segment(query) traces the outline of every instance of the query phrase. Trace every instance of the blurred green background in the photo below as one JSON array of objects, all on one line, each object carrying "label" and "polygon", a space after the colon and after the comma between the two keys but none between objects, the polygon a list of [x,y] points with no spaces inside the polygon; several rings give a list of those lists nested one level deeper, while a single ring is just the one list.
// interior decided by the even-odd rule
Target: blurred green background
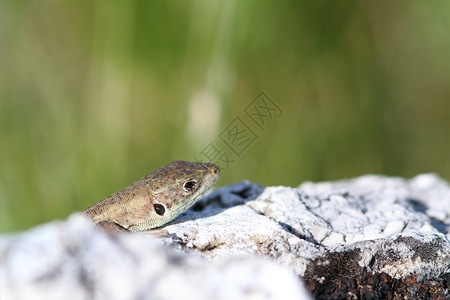
[{"label": "blurred green background", "polygon": [[[212,142],[233,161],[223,173],[216,188],[246,179],[265,185],[282,185],[295,186],[306,180],[320,181],[347,178],[370,173],[408,177],[425,172],[434,172],[448,180],[450,174],[450,1],[267,1],[263,0],[225,1],[36,1],[0,1],[0,231],[8,232],[22,229],[81,210],[155,169],[175,159],[193,160]],[[268,119],[264,131],[253,123],[243,110],[263,90],[283,111],[283,115]],[[238,157],[219,138],[237,116],[258,136]]]}]

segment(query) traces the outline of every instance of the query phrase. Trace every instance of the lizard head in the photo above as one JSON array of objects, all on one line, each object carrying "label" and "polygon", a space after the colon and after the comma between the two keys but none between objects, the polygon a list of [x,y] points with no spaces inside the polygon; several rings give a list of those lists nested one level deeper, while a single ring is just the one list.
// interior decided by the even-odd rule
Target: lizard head
[{"label": "lizard head", "polygon": [[212,163],[208,163],[181,161],[174,161],[154,171],[141,179],[146,189],[150,196],[149,198],[151,203],[147,203],[147,210],[142,218],[143,224],[135,224],[128,229],[132,231],[144,230],[161,226],[169,222],[188,209],[208,191],[216,182],[220,175],[220,170],[218,166]]}]

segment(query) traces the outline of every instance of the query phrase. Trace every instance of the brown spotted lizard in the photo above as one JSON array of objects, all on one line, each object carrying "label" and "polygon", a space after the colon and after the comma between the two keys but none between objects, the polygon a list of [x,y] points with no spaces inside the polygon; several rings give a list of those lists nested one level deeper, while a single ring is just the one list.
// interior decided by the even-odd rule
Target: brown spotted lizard
[{"label": "brown spotted lizard", "polygon": [[216,182],[221,174],[218,166],[211,163],[180,161],[174,161],[152,172],[125,188],[107,197],[86,209],[81,213],[96,224],[101,230],[113,234],[129,231],[131,232],[144,231],[162,226],[169,222],[188,209],[208,191]]}]

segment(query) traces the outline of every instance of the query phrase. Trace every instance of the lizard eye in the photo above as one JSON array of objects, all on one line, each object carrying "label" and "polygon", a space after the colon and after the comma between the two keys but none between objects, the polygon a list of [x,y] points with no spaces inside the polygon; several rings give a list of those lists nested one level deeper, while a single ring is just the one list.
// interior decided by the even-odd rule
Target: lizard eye
[{"label": "lizard eye", "polygon": [[155,205],[154,203],[154,208],[157,214],[162,216],[162,214],[163,216],[165,212],[165,208],[162,204],[156,203]]},{"label": "lizard eye", "polygon": [[194,181],[188,181],[184,183],[183,188],[185,191],[189,192],[195,189],[196,185],[196,182]]}]

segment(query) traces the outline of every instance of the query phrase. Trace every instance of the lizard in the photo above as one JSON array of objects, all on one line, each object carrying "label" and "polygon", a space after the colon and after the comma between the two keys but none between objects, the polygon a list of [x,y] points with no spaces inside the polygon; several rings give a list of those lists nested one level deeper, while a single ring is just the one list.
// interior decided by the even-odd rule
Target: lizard
[{"label": "lizard", "polygon": [[81,214],[94,222],[99,229],[110,234],[116,235],[125,232],[133,232],[144,231],[163,226],[174,219],[180,214],[188,209],[208,191],[216,182],[220,176],[220,170],[218,166],[212,163],[180,161],[174,161],[150,173],[121,190],[110,195],[84,210]]}]

